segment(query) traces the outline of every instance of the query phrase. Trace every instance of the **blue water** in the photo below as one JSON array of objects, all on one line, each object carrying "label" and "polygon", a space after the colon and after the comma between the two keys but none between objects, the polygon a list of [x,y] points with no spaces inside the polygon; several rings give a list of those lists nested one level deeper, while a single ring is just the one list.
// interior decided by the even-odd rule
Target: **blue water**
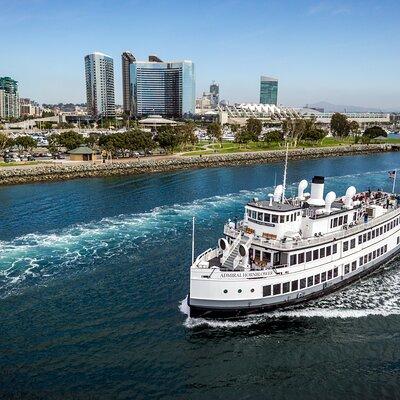
[{"label": "blue water", "polygon": [[[191,217],[196,216],[196,253],[216,244],[226,219],[242,215],[244,203],[253,197],[266,197],[273,187],[276,173],[279,182],[282,172],[282,164],[218,168],[129,177],[80,180],[55,183],[0,187],[0,398],[90,399],[176,398],[185,399],[396,398],[400,397],[400,276],[396,259],[389,263],[377,274],[367,278],[340,292],[305,306],[229,321],[191,319],[185,313],[184,299],[188,290],[188,267],[191,255]],[[317,174],[326,176],[326,189],[342,195],[350,184],[360,190],[378,188],[390,190],[391,184],[386,172],[400,166],[400,155],[396,153],[289,162],[289,180],[293,194],[299,181]]]}]

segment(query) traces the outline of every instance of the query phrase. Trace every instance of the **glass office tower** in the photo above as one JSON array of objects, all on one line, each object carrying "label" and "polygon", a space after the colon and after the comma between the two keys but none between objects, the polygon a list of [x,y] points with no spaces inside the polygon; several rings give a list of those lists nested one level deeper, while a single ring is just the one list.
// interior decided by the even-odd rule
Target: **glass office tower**
[{"label": "glass office tower", "polygon": [[0,77],[0,118],[18,118],[20,115],[20,107],[18,89],[18,82],[10,77]]},{"label": "glass office tower", "polygon": [[155,114],[170,117],[182,117],[194,115],[195,109],[195,88],[194,65],[192,61],[165,62],[153,55],[149,57],[149,61],[135,61],[130,64],[130,76],[132,99],[132,104],[135,116],[140,117]]},{"label": "glass office tower", "polygon": [[96,52],[85,56],[86,91],[87,93],[87,105],[88,113],[95,118],[108,117],[114,117],[115,115],[114,73],[113,59],[105,54]]},{"label": "glass office tower", "polygon": [[273,78],[264,76],[261,76],[260,85],[260,103],[263,104],[270,104],[277,105],[278,91],[278,79]]}]

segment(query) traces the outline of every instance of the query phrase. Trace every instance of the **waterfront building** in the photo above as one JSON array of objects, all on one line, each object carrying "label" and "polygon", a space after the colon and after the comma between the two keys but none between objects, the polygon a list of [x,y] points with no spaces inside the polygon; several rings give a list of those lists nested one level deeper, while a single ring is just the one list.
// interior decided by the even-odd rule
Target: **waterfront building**
[{"label": "waterfront building", "polygon": [[242,125],[246,124],[247,119],[252,118],[259,119],[264,122],[269,122],[279,124],[284,120],[290,118],[300,118],[301,116],[297,110],[289,107],[279,107],[275,105],[269,104],[244,103],[230,105],[226,104],[220,104],[217,109],[219,114],[219,120],[221,124],[230,123]]},{"label": "waterfront building", "polygon": [[123,112],[127,115],[131,116],[133,111],[132,92],[132,87],[130,77],[130,68],[132,63],[136,61],[135,57],[129,52],[123,52],[122,55],[122,73],[123,95]]},{"label": "waterfront building", "polygon": [[19,118],[20,114],[20,110],[18,88],[18,82],[9,77],[0,77],[0,118]]},{"label": "waterfront building", "polygon": [[114,81],[114,67],[112,58],[102,53],[96,52],[85,56],[86,91],[87,95],[87,105],[88,113],[95,118],[110,117],[115,117],[115,104]]},{"label": "waterfront building", "polygon": [[265,76],[261,76],[260,83],[260,103],[263,104],[270,104],[277,105],[278,91],[278,79],[270,77]]},{"label": "waterfront building", "polygon": [[139,117],[155,114],[168,117],[182,117],[194,115],[195,109],[195,87],[194,64],[192,61],[170,61],[166,62],[154,55],[150,55],[148,61],[132,61],[130,64],[129,87],[124,86],[124,99],[129,96],[132,109],[132,115]]}]

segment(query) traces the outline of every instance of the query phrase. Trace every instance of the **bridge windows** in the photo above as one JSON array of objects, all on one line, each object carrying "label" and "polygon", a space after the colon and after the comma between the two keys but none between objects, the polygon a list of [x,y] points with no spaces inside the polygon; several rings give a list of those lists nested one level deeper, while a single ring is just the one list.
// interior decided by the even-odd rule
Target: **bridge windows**
[{"label": "bridge windows", "polygon": [[281,284],[274,284],[273,287],[273,294],[276,295],[281,294]]},{"label": "bridge windows", "polygon": [[263,286],[263,297],[266,297],[271,295],[271,285],[266,285],[268,286]]}]

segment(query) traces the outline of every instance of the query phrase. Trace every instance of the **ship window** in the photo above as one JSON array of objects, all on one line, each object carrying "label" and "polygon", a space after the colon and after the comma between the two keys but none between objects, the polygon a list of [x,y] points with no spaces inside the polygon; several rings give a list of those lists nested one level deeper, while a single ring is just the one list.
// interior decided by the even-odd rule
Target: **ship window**
[{"label": "ship window", "polygon": [[255,248],[255,253],[253,254],[255,254],[254,258],[257,260],[260,260],[261,258],[261,252],[260,250],[256,250]]},{"label": "ship window", "polygon": [[264,221],[266,222],[270,222],[270,214],[266,213],[265,215],[264,213]]},{"label": "ship window", "polygon": [[332,254],[336,254],[337,252],[337,244],[334,244],[332,250]]},{"label": "ship window", "polygon": [[351,239],[350,243],[350,247],[351,249],[355,248],[356,241],[354,237],[353,239]]},{"label": "ship window", "polygon": [[381,226],[379,230],[381,236],[383,233],[383,227]]},{"label": "ship window", "polygon": [[250,291],[253,293],[255,291],[253,287]]},{"label": "ship window", "polygon": [[285,221],[285,219],[283,215],[281,216],[280,217],[280,223],[284,223]]},{"label": "ship window", "polygon": [[358,244],[362,244],[362,235],[359,235],[358,238]]},{"label": "ship window", "polygon": [[292,223],[294,220],[294,214],[292,214],[290,215],[291,221]]},{"label": "ship window", "polygon": [[339,225],[343,225],[343,216],[340,216],[339,219]]},{"label": "ship window", "polygon": [[307,287],[309,287],[313,285],[313,276],[309,277],[308,276],[307,283]]},{"label": "ship window", "polygon": [[307,251],[309,252],[306,252],[306,261],[308,262],[312,260],[311,254],[312,255],[311,251]]},{"label": "ship window", "polygon": [[348,215],[345,215],[343,219],[343,223],[346,224],[348,221]]},{"label": "ship window", "polygon": [[247,210],[247,214],[250,218],[251,216],[251,210]]},{"label": "ship window", "polygon": [[255,219],[256,219],[256,212],[254,211],[252,211],[252,218]]},{"label": "ship window", "polygon": [[319,254],[318,250],[314,250],[313,253],[313,259],[316,260],[318,259]]},{"label": "ship window", "polygon": [[367,240],[367,236],[364,232],[363,237],[363,242],[365,243]]},{"label": "ship window", "polygon": [[315,283],[316,285],[320,283],[320,275],[318,274],[314,276]]},{"label": "ship window", "polygon": [[333,271],[333,276],[336,277],[338,276],[338,267],[335,267]]},{"label": "ship window", "polygon": [[293,265],[297,264],[297,256],[296,254],[292,254],[290,257],[290,265]]},{"label": "ship window", "polygon": [[326,280],[326,272],[322,272],[324,273],[321,273],[321,282],[325,282]]},{"label": "ship window", "polygon": [[284,284],[283,282],[282,289],[283,289],[283,293],[288,293],[290,290],[290,282],[285,282]]},{"label": "ship window", "polygon": [[281,284],[274,284],[273,287],[273,294],[276,295],[280,294],[281,292]]},{"label": "ship window", "polygon": [[336,218],[334,218],[333,223],[333,227],[337,227],[338,225],[338,219]]},{"label": "ship window", "polygon": [[366,255],[364,255],[364,264],[368,262],[368,256]]},{"label": "ship window", "polygon": [[298,262],[299,264],[304,263],[304,253],[299,253],[298,256]]},{"label": "ship window", "polygon": [[331,254],[331,247],[329,246],[327,247],[326,248],[326,256],[330,256]]},{"label": "ship window", "polygon": [[371,232],[368,232],[367,235],[367,239],[368,241],[371,240]]},{"label": "ship window", "polygon": [[356,270],[357,264],[356,260],[355,262],[354,260],[352,263],[352,271]]},{"label": "ship window", "polygon": [[301,280],[300,278],[300,289],[302,289],[306,287],[306,278],[302,278]]},{"label": "ship window", "polygon": [[373,257],[375,260],[376,256],[376,250],[374,250],[373,253]]},{"label": "ship window", "polygon": [[325,256],[325,248],[324,247],[320,249],[320,258],[326,257]]},{"label": "ship window", "polygon": [[362,266],[363,264],[363,257],[360,257],[359,260],[359,265]]},{"label": "ship window", "polygon": [[368,261],[371,261],[372,259],[372,253],[369,253],[368,256]]},{"label": "ship window", "polygon": [[225,290],[223,291],[225,294],[229,292],[228,291],[227,289],[223,289]]},{"label": "ship window", "polygon": [[329,270],[328,273],[328,280],[332,279],[332,270]]},{"label": "ship window", "polygon": [[263,286],[263,297],[270,296],[271,294],[271,285],[266,285],[268,286]]},{"label": "ship window", "polygon": [[384,246],[384,251],[387,252],[387,245]]},{"label": "ship window", "polygon": [[343,251],[348,251],[348,241],[344,241],[346,242],[343,242]]},{"label": "ship window", "polygon": [[260,221],[264,220],[263,219],[263,213],[262,212],[258,212],[258,218],[256,218]]},{"label": "ship window", "polygon": [[297,291],[298,289],[298,280],[294,280],[296,281],[292,281],[291,284],[291,290],[293,291]]},{"label": "ship window", "polygon": [[373,230],[372,233],[372,239],[376,238],[375,237],[375,230]]},{"label": "ship window", "polygon": [[288,215],[286,215],[286,222],[290,222],[289,221],[290,216]]},{"label": "ship window", "polygon": [[278,216],[273,214],[271,215],[272,219],[273,224],[274,223],[278,223]]},{"label": "ship window", "polygon": [[238,293],[242,293],[242,289],[238,289]]},{"label": "ship window", "polygon": [[348,264],[346,264],[344,268],[344,274],[348,274],[350,270],[350,265]]}]

